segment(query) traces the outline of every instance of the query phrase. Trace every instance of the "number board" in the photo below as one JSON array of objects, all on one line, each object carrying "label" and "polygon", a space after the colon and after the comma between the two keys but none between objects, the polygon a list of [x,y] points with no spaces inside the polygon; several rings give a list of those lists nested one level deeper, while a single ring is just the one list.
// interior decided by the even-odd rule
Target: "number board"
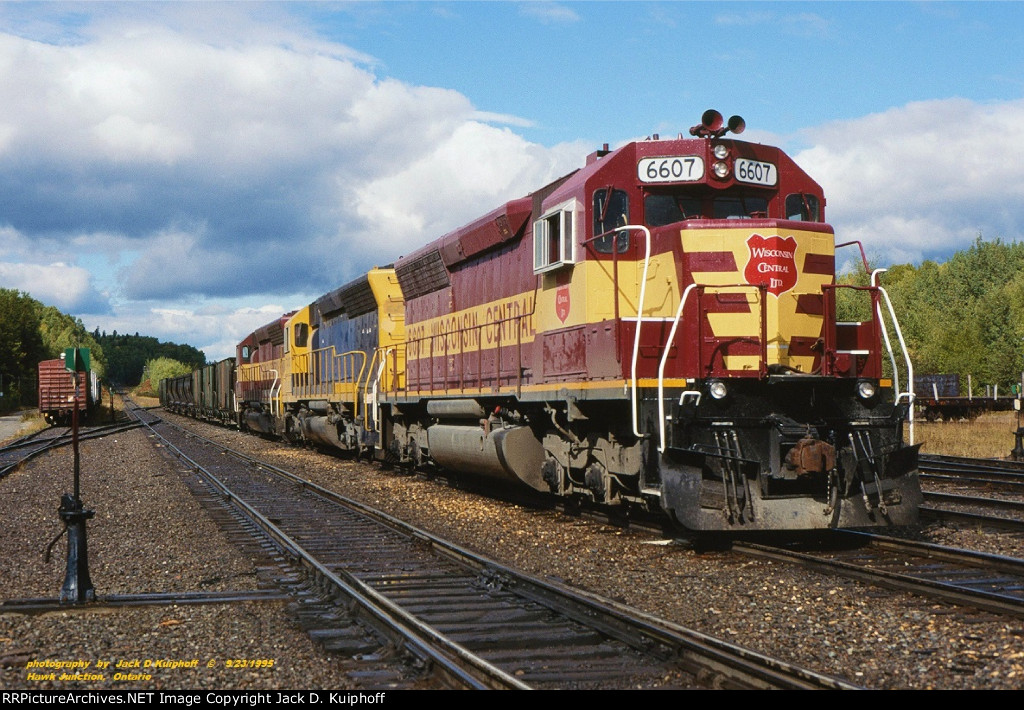
[{"label": "number board", "polygon": [[735,174],[737,181],[767,186],[773,186],[777,184],[778,171],[774,164],[742,158],[738,158],[735,163]]},{"label": "number board", "polygon": [[697,181],[703,179],[705,173],[704,162],[700,156],[664,156],[653,158],[646,158],[639,161],[637,171],[639,181],[643,183],[664,183]]}]

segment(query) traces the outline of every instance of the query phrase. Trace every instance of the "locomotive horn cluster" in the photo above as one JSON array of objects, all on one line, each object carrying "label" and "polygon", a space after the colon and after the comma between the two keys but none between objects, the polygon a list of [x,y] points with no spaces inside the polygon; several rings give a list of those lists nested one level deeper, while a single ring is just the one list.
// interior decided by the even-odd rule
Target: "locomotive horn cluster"
[{"label": "locomotive horn cluster", "polygon": [[690,128],[690,135],[707,138],[720,138],[729,132],[740,135],[745,129],[745,120],[736,114],[729,118],[728,123],[723,126],[723,115],[714,109],[708,109],[702,114],[701,123]]}]

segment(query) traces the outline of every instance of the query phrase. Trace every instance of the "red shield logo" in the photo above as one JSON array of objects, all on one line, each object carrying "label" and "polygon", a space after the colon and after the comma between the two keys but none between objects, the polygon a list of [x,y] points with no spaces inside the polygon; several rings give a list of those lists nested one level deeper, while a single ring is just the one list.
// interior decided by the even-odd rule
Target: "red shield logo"
[{"label": "red shield logo", "polygon": [[793,237],[782,238],[778,236],[763,237],[754,233],[747,241],[750,256],[744,271],[746,282],[752,285],[766,285],[768,291],[776,296],[793,288],[797,282],[798,274],[795,261],[796,241]]},{"label": "red shield logo", "polygon": [[555,297],[555,313],[563,324],[566,320],[570,311],[570,294],[569,287],[567,285],[558,287]]}]

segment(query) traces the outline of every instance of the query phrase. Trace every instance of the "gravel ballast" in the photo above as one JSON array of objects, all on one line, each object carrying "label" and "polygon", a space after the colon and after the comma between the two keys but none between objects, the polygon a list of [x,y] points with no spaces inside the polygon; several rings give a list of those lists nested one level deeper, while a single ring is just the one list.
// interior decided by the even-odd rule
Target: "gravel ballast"
[{"label": "gravel ballast", "polygon": [[[872,688],[1019,688],[1024,677],[1024,621],[1009,617],[968,615],[955,607],[729,552],[700,553],[677,541],[486,498],[419,477],[267,441],[217,427],[197,424],[202,433],[531,574],[575,585],[714,636]],[[139,431],[84,445],[83,460],[103,461],[102,470],[83,463],[83,499],[98,512],[89,530],[93,580],[100,593],[253,588],[256,579],[250,562],[230,545],[177,478],[176,470]],[[84,615],[30,617],[0,615],[0,657],[29,652],[36,658],[176,657],[189,651],[206,664],[208,658],[275,658],[275,668],[234,675],[217,668],[186,677],[195,684],[165,687],[336,687],[338,663],[316,649],[276,601],[236,605],[104,612],[87,620],[89,634],[75,635],[71,622]],[[63,545],[58,543],[60,561],[42,565],[42,547],[60,529],[55,510],[62,488],[55,479],[56,471],[70,471],[68,452],[39,461],[0,483],[0,527],[8,554],[0,564],[8,598],[56,594],[63,577]],[[4,669],[0,677],[5,687],[26,687],[25,668]],[[957,535],[958,543],[969,547],[969,534]],[[167,675],[163,682],[181,682],[185,676]],[[66,650],[72,638],[77,645],[74,655]]]}]

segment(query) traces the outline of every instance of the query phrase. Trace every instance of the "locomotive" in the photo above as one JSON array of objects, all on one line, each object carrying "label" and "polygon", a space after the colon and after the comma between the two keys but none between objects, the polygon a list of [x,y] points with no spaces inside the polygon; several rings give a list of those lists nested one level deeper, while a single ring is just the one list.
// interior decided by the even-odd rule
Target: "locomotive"
[{"label": "locomotive", "polygon": [[[609,506],[662,511],[678,526],[693,531],[731,533],[915,524],[921,498],[917,468],[918,446],[905,444],[903,430],[913,398],[911,376],[900,389],[899,371],[912,372],[907,351],[893,352],[889,330],[898,327],[881,286],[844,286],[835,281],[835,232],[824,220],[824,191],[779,148],[736,140],[746,124],[712,110],[684,137],[649,139],[591,153],[585,166],[323,296],[252,333],[238,345],[234,372],[227,366],[219,392],[234,392],[203,415],[230,418],[243,428],[419,467],[428,466]],[[165,405],[196,409],[203,382],[194,373],[186,395],[184,381],[167,383]],[[860,301],[866,319],[847,323],[836,319],[838,301]]]}]

